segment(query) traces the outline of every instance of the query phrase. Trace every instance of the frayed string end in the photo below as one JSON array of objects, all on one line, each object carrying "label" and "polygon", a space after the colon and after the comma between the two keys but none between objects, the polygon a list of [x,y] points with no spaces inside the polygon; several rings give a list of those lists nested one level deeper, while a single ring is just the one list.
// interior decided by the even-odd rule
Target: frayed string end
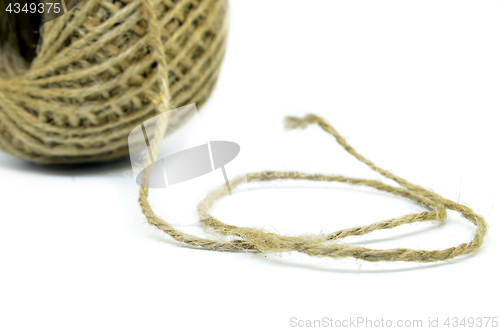
[{"label": "frayed string end", "polygon": [[321,118],[317,116],[312,114],[309,114],[302,118],[291,116],[286,116],[284,119],[284,129],[286,130],[303,129],[307,127],[308,125],[318,123],[322,120]]},{"label": "frayed string end", "polygon": [[288,116],[284,118],[284,128],[286,131],[293,130],[299,128],[303,129],[304,128],[307,126],[307,123],[304,123],[301,118],[290,116]]}]

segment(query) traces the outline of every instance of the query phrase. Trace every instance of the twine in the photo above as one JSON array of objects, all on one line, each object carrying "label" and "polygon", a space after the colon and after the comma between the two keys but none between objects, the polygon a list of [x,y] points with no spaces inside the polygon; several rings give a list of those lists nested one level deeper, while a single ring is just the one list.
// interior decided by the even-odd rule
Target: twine
[{"label": "twine", "polygon": [[[185,104],[203,102],[209,95],[216,78],[225,47],[225,1],[213,0],[198,1],[138,0],[123,1],[87,0],[78,5],[77,9],[45,25],[40,51],[28,70],[19,76],[0,79],[0,148],[14,155],[37,162],[54,163],[70,163],[112,159],[127,154],[126,137],[134,127],[150,117]],[[210,215],[210,210],[216,200],[228,195],[225,184],[209,193],[198,206],[200,221],[207,229],[214,229],[223,239],[203,238],[180,231],[154,213],[148,201],[148,185],[151,167],[144,169],[143,184],[139,192],[139,204],[148,222],[184,245],[193,248],[231,252],[273,252],[296,251],[312,256],[339,258],[351,257],[368,261],[398,261],[431,262],[446,260],[474,252],[482,245],[487,228],[486,221],[468,207],[447,199],[380,168],[354,150],[337,131],[323,119],[313,114],[303,118],[289,117],[285,121],[287,129],[304,128],[314,123],[334,137],[346,151],[383,176],[397,183],[399,187],[386,184],[379,181],[332,175],[269,171],[245,174],[230,181],[232,189],[245,182],[285,179],[339,182],[370,187],[409,199],[429,210],[421,213],[405,215],[364,226],[359,226],[326,234],[290,236],[276,234],[253,228],[228,225]],[[455,210],[477,227],[472,241],[442,250],[384,249],[373,249],[337,242],[342,238],[361,235],[410,223],[446,220],[447,210]],[[151,154],[147,156],[146,164],[154,162],[166,129],[175,120],[162,115],[150,145]],[[176,31],[177,38],[167,32],[167,27],[172,18],[182,16],[181,8],[194,10],[198,15],[184,16],[181,22],[190,19],[192,24],[182,24]],[[192,51],[190,68],[185,74],[182,65],[187,54]],[[198,54],[200,44],[205,51],[205,59],[195,61],[192,54]],[[182,84],[178,84],[178,77],[184,77]]]},{"label": "twine", "polygon": [[[128,155],[128,135],[132,129],[146,120],[163,112],[158,106],[175,108],[187,104],[196,103],[199,108],[207,99],[214,88],[226,47],[227,25],[227,0],[81,0],[74,9],[56,19],[42,25],[37,53],[30,66],[14,52],[12,44],[21,40],[7,40],[1,48],[0,61],[0,149],[17,157],[39,163],[78,163],[113,160]],[[175,127],[185,122],[188,118],[170,118],[170,126]],[[4,16],[0,27],[0,38],[5,38],[7,22]]]},{"label": "twine", "polygon": [[[148,222],[174,239],[188,247],[200,249],[230,252],[249,251],[271,253],[276,252],[295,251],[317,257],[345,258],[349,257],[369,261],[435,262],[450,259],[476,251],[482,244],[488,227],[484,218],[475,213],[468,207],[447,199],[431,191],[407,181],[379,167],[355,151],[337,131],[321,117],[311,114],[303,118],[289,117],[285,118],[285,129],[304,128],[311,124],[316,124],[327,133],[331,134],[346,151],[383,176],[396,182],[400,187],[388,185],[376,180],[359,179],[336,175],[310,174],[298,172],[267,171],[242,175],[231,180],[229,186],[233,189],[244,182],[284,179],[324,181],[333,181],[370,187],[409,199],[430,210],[417,214],[412,214],[390,219],[364,226],[359,226],[326,234],[290,236],[267,232],[256,228],[232,226],[224,223],[209,214],[214,202],[228,194],[226,183],[210,192],[204,200],[199,203],[198,208],[199,220],[206,230],[211,229],[220,235],[222,239],[202,238],[179,230],[155,214],[148,201],[149,191],[148,186],[152,167],[147,167],[144,171],[138,200],[142,211]],[[337,240],[351,236],[360,236],[374,231],[393,228],[405,224],[432,221],[444,221],[447,216],[446,210],[454,210],[476,226],[476,232],[470,242],[442,250],[417,250],[404,248],[388,249],[373,249],[337,242]],[[163,135],[169,123],[168,116],[161,116],[149,145],[150,151],[146,156],[146,164],[152,164],[158,154]],[[150,18],[153,31],[153,44],[158,54],[161,45],[153,11],[146,0],[144,10]],[[167,96],[166,77],[167,62],[160,61],[162,76],[163,95]],[[163,113],[172,108],[166,96],[160,109]]]},{"label": "twine", "polygon": [[[248,251],[269,253],[273,252],[296,251],[312,256],[339,258],[351,257],[372,262],[381,261],[430,262],[446,260],[471,253],[481,246],[487,230],[487,225],[484,218],[475,213],[468,207],[445,198],[429,190],[414,184],[379,167],[361,155],[330,125],[323,118],[310,114],[303,118],[289,117],[285,119],[286,129],[304,128],[311,124],[316,124],[327,133],[331,134],[346,151],[383,176],[396,182],[400,187],[388,185],[376,180],[352,178],[339,175],[309,174],[300,172],[265,171],[258,173],[249,173],[235,178],[229,182],[232,189],[245,182],[285,179],[339,182],[370,187],[409,199],[429,210],[421,213],[406,215],[363,226],[359,226],[325,234],[290,236],[267,232],[254,228],[233,226],[224,223],[209,214],[214,202],[228,194],[225,184],[210,192],[198,206],[198,212],[201,224],[205,227],[205,230],[212,229],[224,239],[213,239],[203,238],[182,232],[156,215],[148,202],[149,191],[147,186],[150,172],[144,173],[146,185],[140,189],[139,202],[143,213],[149,223],[167,234],[177,241],[193,248],[231,252]],[[351,236],[360,236],[374,231],[393,228],[405,224],[433,221],[444,221],[447,216],[446,210],[454,210],[476,226],[476,232],[470,242],[442,250],[417,250],[404,248],[388,249],[373,249],[337,242],[337,240]],[[158,144],[152,146],[153,155],[157,154]]]}]

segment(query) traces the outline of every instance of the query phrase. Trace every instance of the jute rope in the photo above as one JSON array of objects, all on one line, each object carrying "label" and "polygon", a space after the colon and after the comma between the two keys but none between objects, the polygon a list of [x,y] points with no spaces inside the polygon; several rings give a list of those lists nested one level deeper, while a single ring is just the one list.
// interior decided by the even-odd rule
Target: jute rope
[{"label": "jute rope", "polygon": [[[126,154],[126,138],[131,129],[150,117],[181,105],[204,101],[212,89],[224,51],[225,29],[225,0],[194,1],[197,6],[188,5],[190,1],[148,0],[83,0],[76,11],[46,24],[40,51],[29,69],[18,76],[7,77],[8,70],[3,70],[4,78],[0,80],[0,148],[14,155],[37,162],[54,163],[69,163],[112,159]],[[146,168],[139,194],[139,203],[148,222],[186,246],[201,249],[234,252],[244,251],[265,252],[296,251],[310,255],[338,258],[352,257],[369,261],[407,261],[430,262],[445,260],[473,252],[481,246],[487,227],[484,219],[469,208],[407,181],[377,166],[355,151],[336,130],[323,119],[313,114],[302,118],[288,117],[286,121],[287,129],[304,128],[311,124],[317,124],[326,132],[332,135],[345,150],[383,176],[396,182],[400,187],[385,184],[379,181],[331,175],[268,171],[242,175],[231,180],[232,189],[247,181],[267,181],[281,179],[332,181],[367,186],[409,199],[428,209],[423,213],[406,215],[363,226],[350,228],[327,234],[288,236],[263,231],[259,229],[227,225],[209,214],[214,202],[227,195],[226,184],[211,192],[197,207],[201,223],[221,235],[223,239],[203,238],[180,231],[154,213],[148,201],[149,190],[147,186],[151,168]],[[415,222],[444,221],[447,215],[446,210],[455,210],[478,228],[470,242],[442,250],[372,249],[341,243],[336,240],[351,236],[356,236]],[[174,119],[162,116],[150,145],[151,155],[147,155],[147,164],[154,162],[167,127]],[[204,40],[208,60],[199,62],[192,57],[191,67],[186,74],[181,63],[189,49],[199,56],[197,47],[185,47],[186,42],[198,45]],[[178,39],[165,32],[170,21],[179,15],[193,19],[192,24],[184,24],[176,30]],[[171,77],[181,71],[186,83],[178,85]],[[197,11],[206,15],[185,16],[180,8]],[[174,46],[165,48],[165,40],[173,40]]]},{"label": "jute rope", "polygon": [[[201,223],[206,227],[214,230],[228,240],[219,240],[202,238],[179,231],[154,213],[148,201],[148,188],[144,187],[140,189],[139,203],[148,222],[169,235],[176,240],[190,247],[211,250],[234,252],[243,251],[270,252],[297,251],[312,256],[321,256],[337,258],[352,257],[368,261],[397,261],[432,262],[451,259],[477,250],[482,244],[487,228],[484,218],[476,214],[468,207],[445,198],[380,168],[357,152],[336,130],[323,119],[315,115],[308,115],[303,118],[287,117],[286,122],[287,129],[304,128],[311,124],[317,124],[326,132],[334,136],[337,142],[349,153],[378,173],[396,182],[400,187],[388,185],[376,180],[352,178],[336,175],[310,174],[298,172],[265,171],[258,173],[251,173],[234,178],[230,184],[233,189],[242,183],[254,181],[266,181],[286,179],[337,182],[370,187],[412,200],[430,211],[406,215],[363,226],[358,226],[326,234],[289,236],[266,232],[256,228],[240,227],[225,224],[208,213],[216,200],[228,194],[225,184],[210,193],[197,207]],[[388,249],[373,249],[335,242],[336,240],[350,236],[359,236],[378,230],[393,228],[405,224],[430,221],[444,221],[447,216],[446,209],[456,211],[478,228],[470,242],[442,250],[417,250],[404,248]]]},{"label": "jute rope", "polygon": [[[228,194],[226,183],[211,192],[198,206],[198,212],[201,224],[207,229],[211,228],[225,239],[215,239],[203,238],[180,231],[154,213],[148,200],[149,193],[148,184],[152,167],[147,167],[143,174],[143,184],[140,190],[138,200],[143,213],[150,224],[161,230],[177,241],[191,248],[231,252],[249,251],[260,252],[273,252],[296,251],[312,256],[339,258],[351,257],[368,261],[385,261],[430,262],[447,260],[476,251],[482,244],[487,228],[484,218],[476,214],[468,207],[447,199],[376,166],[375,164],[361,155],[328,123],[323,118],[310,114],[303,118],[287,117],[284,124],[286,129],[304,128],[311,124],[316,124],[327,133],[331,134],[346,151],[383,176],[397,183],[399,187],[388,185],[376,180],[352,178],[336,175],[310,174],[298,172],[267,171],[239,176],[229,182],[232,189],[243,183],[251,181],[267,181],[281,179],[286,179],[341,182],[350,184],[367,186],[412,200],[429,210],[418,214],[412,214],[390,219],[364,226],[359,226],[326,234],[289,236],[266,232],[256,228],[240,227],[225,224],[208,213],[215,201]],[[350,236],[358,236],[378,230],[394,228],[404,224],[431,221],[444,221],[447,216],[446,210],[454,210],[476,226],[476,232],[470,242],[442,250],[418,250],[402,248],[390,249],[373,249],[337,242],[336,240]],[[150,152],[146,157],[146,164],[152,164],[156,159],[164,133],[168,125],[168,116],[161,116],[150,144]],[[161,45],[153,11],[146,3],[144,7],[151,20],[150,26],[153,30],[153,44],[159,55]],[[162,75],[163,98],[161,111],[165,112],[172,106],[168,104],[166,77],[166,61],[160,61]]]},{"label": "jute rope", "polygon": [[[214,88],[225,51],[227,31],[227,0],[80,0],[69,13],[42,25],[36,55],[31,63],[26,63],[14,49],[24,42],[28,30],[18,35],[8,34],[8,22],[4,12],[0,14],[0,149],[15,156],[39,163],[79,163],[112,160],[129,155],[128,134],[144,121],[162,112],[157,105],[169,105],[173,107],[194,103],[199,107],[206,101]],[[170,127],[176,127],[188,118],[170,118]],[[67,4],[77,0],[66,0]]]}]

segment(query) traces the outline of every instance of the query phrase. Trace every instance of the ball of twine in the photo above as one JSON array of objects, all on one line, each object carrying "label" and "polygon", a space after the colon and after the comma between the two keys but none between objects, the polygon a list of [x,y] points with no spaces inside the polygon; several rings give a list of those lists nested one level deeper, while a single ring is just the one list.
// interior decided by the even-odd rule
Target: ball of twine
[{"label": "ball of twine", "polygon": [[[39,163],[80,163],[112,160],[128,155],[127,137],[133,128],[161,112],[158,105],[167,104],[172,108],[194,103],[199,107],[205,102],[214,88],[225,51],[227,31],[227,0],[81,0],[74,8],[64,15],[42,25],[35,57],[30,64],[14,53],[7,43],[0,50],[0,149],[14,156]],[[170,126],[181,125],[187,118],[170,118]],[[5,30],[5,19],[0,28]]]}]

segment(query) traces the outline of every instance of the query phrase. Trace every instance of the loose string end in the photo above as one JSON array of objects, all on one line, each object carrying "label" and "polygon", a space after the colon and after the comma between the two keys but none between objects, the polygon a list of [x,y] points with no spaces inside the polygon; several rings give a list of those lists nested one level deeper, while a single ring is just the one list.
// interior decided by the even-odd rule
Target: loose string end
[{"label": "loose string end", "polygon": [[286,116],[284,119],[284,129],[288,131],[290,130],[299,129],[297,128],[303,129],[307,127],[307,126],[311,124],[317,123],[321,120],[318,116],[310,114],[309,114],[302,118],[291,116]]}]

